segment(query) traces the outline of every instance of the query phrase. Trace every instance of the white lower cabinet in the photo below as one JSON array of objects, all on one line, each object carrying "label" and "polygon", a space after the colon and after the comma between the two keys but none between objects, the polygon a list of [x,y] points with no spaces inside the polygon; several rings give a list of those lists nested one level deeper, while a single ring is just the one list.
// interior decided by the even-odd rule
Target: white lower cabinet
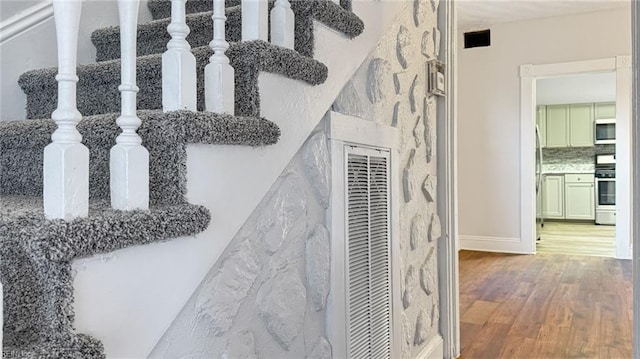
[{"label": "white lower cabinet", "polygon": [[559,219],[564,219],[564,175],[545,175],[543,182],[543,197],[542,206],[544,218]]},{"label": "white lower cabinet", "polygon": [[595,194],[594,175],[585,175],[567,174],[565,177],[565,219],[586,220],[595,220]]},{"label": "white lower cabinet", "polygon": [[544,218],[553,219],[584,220],[595,220],[595,193],[594,176],[591,174],[559,174],[557,175],[546,175],[543,180],[542,205],[542,213]]}]

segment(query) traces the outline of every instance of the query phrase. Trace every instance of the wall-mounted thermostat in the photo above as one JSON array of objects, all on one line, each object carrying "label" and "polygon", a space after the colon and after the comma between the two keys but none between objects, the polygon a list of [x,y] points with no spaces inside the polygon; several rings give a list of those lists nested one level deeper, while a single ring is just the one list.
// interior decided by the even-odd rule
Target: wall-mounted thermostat
[{"label": "wall-mounted thermostat", "polygon": [[446,96],[445,79],[445,64],[440,61],[436,60],[432,60],[427,62],[427,93],[430,95]]}]

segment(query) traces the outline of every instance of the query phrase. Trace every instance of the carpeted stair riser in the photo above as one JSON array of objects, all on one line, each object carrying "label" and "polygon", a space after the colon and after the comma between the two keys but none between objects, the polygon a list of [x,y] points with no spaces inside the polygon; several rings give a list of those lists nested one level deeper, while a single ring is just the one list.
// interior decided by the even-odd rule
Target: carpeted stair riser
[{"label": "carpeted stair riser", "polygon": [[[233,43],[227,53],[235,69],[235,88],[252,89],[251,93],[236,95],[235,115],[259,117],[259,100],[257,79],[260,71],[276,73],[291,79],[303,81],[312,85],[322,84],[327,78],[327,69],[325,65],[311,58],[302,56],[295,51],[272,45],[262,41]],[[120,83],[120,60],[116,60],[94,64],[78,66],[78,78],[77,101],[79,111],[86,116],[120,111],[120,94],[118,90]],[[27,96],[27,115],[29,119],[48,118],[57,106],[57,83],[54,79],[58,69],[50,68],[31,71],[20,76],[19,83]],[[137,68],[137,85],[140,90],[137,97],[138,109],[162,109],[161,54],[138,57]],[[197,59],[198,89],[198,110],[204,110],[204,69],[212,53],[208,47],[201,47],[192,50]],[[258,64],[248,63],[235,56],[249,56],[260,59]]]},{"label": "carpeted stair riser", "polygon": [[[157,111],[140,111],[139,116],[143,122],[138,132],[143,139],[143,143],[150,153],[150,203],[158,204],[184,203],[186,190],[186,143],[225,144],[259,146],[274,144],[279,138],[279,128],[270,121],[257,118],[242,118],[204,112],[196,113],[183,111],[164,114]],[[55,125],[51,120],[32,120],[0,123],[0,195],[13,195],[40,196],[42,192],[43,149],[48,144]],[[120,131],[115,122],[118,113],[85,118],[77,127],[83,136],[83,143],[90,149],[90,198],[95,199],[108,199],[110,191],[109,182],[109,151],[115,143],[115,138]]]},{"label": "carpeted stair riser", "polygon": [[[364,28],[362,21],[354,14],[344,9],[330,0],[294,1],[292,7],[296,17],[295,37],[296,51],[305,56],[312,57],[314,47],[313,18],[351,38],[360,35]],[[166,51],[170,36],[166,30],[171,20],[167,18],[138,25],[137,53],[139,56],[153,54],[160,54]],[[119,34],[119,27],[109,27],[93,31],[92,40],[97,50],[97,61],[111,60],[120,58]],[[187,23],[191,31],[187,38],[192,47],[207,46],[212,38],[212,11],[187,15]],[[225,31],[227,41],[236,42],[241,40],[241,6],[235,6],[226,9],[227,22]],[[271,0],[270,7],[274,6]]]},{"label": "carpeted stair riser", "polygon": [[[205,229],[211,220],[208,210],[201,206],[186,204],[171,206],[152,207],[149,211],[122,212],[109,209],[107,201],[93,202],[89,217],[67,222],[61,220],[47,221],[43,217],[41,200],[36,198],[2,197],[2,214],[0,218],[0,273],[4,288],[4,350],[9,353],[23,350],[40,351],[33,357],[44,358],[102,358],[102,346],[97,340],[73,334],[73,281],[71,261],[88,255],[111,252],[118,249],[195,234]],[[65,350],[69,352],[62,354],[55,354]],[[15,213],[10,212],[13,207]]]},{"label": "carpeted stair riser", "polygon": [[[171,38],[167,31],[167,27],[170,23],[170,19],[163,19],[145,23],[139,24],[137,31],[137,55],[141,56],[153,54],[160,54],[167,50],[167,44]],[[91,39],[96,48],[96,57],[97,61],[106,61],[120,58],[120,27],[108,27],[96,30],[91,34]],[[187,15],[186,20],[191,31],[187,37],[187,40],[192,48],[207,46],[212,39],[212,25],[211,12],[207,13],[198,13]],[[227,42],[236,42],[241,40],[241,26],[227,26],[225,30]],[[226,9],[227,22],[232,24],[236,23],[240,23],[241,11],[240,6],[236,6]]]},{"label": "carpeted stair riser", "polygon": [[75,336],[73,340],[57,343],[46,343],[45,345],[22,347],[4,347],[2,358],[5,359],[101,359],[105,357],[103,346],[101,342],[86,335],[80,334]]}]

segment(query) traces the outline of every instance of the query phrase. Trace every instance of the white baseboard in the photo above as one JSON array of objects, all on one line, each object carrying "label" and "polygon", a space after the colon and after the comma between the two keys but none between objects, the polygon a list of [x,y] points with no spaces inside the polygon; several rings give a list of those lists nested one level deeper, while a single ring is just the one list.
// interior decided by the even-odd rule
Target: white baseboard
[{"label": "white baseboard", "polygon": [[443,338],[439,335],[435,336],[437,337],[432,338],[428,344],[416,357],[416,359],[440,359],[444,358],[444,347]]},{"label": "white baseboard", "polygon": [[44,1],[22,11],[8,18],[0,23],[0,44],[10,39],[19,34],[28,30],[53,17],[53,6],[51,0],[44,0]]},{"label": "white baseboard", "polygon": [[472,236],[470,235],[459,235],[459,249],[464,250],[507,253],[520,254],[535,254],[523,249],[524,245],[519,238],[497,237]]}]

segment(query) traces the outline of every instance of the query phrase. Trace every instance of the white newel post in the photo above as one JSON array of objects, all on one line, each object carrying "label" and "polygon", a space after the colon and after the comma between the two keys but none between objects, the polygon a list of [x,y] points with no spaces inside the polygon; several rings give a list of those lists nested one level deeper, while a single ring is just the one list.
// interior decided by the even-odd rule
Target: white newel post
[{"label": "white newel post", "polygon": [[295,18],[289,0],[276,0],[274,7],[271,12],[271,43],[275,45],[291,49],[294,49],[294,32]]},{"label": "white newel post", "polygon": [[111,149],[110,158],[110,178],[111,204],[114,209],[123,210],[148,209],[149,199],[149,152],[141,145],[142,140],[136,132],[141,123],[136,113],[137,106],[136,97],[138,90],[136,83],[136,40],[139,0],[118,0],[118,6],[121,34],[121,84],[119,88],[121,95],[121,115],[116,121],[122,132],[116,139],[116,145]]},{"label": "white newel post", "polygon": [[195,111],[197,102],[196,87],[196,61],[195,57],[191,52],[191,47],[186,39],[190,31],[186,23],[185,8],[186,0],[171,0],[171,22],[167,29],[172,38],[167,45],[167,50],[162,57],[162,97],[163,111],[188,110]]},{"label": "white newel post", "polygon": [[241,4],[242,26],[242,40],[244,41],[259,40],[268,41],[268,0],[242,0]]},{"label": "white newel post", "polygon": [[205,68],[205,109],[210,112],[234,114],[235,100],[235,84],[234,71],[225,52],[230,46],[225,39],[225,0],[213,0],[213,39],[209,45],[214,53],[210,58],[209,63]]},{"label": "white newel post", "polygon": [[81,143],[82,137],[76,127],[82,117],[76,106],[76,84],[78,80],[76,73],[78,35],[82,4],[82,0],[54,0],[53,5],[56,29],[58,52],[58,73],[56,77],[58,84],[58,106],[51,116],[58,127],[52,136],[52,143],[47,146],[44,151],[43,178],[43,198],[44,212],[47,219],[59,219],[70,220],[76,217],[88,216],[89,179],[89,150]]}]

